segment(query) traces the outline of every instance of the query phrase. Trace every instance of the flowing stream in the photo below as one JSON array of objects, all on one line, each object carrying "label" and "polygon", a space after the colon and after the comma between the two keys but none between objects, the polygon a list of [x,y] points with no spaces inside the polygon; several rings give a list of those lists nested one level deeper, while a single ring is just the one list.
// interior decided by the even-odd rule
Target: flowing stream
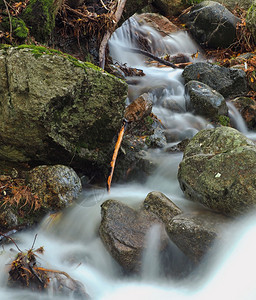
[{"label": "flowing stream", "polygon": [[[37,232],[36,248],[43,246],[46,252],[37,261],[44,267],[67,272],[73,278],[84,284],[87,292],[95,300],[119,299],[197,299],[256,299],[256,289],[254,272],[256,268],[256,225],[255,216],[251,215],[239,220],[226,233],[226,243],[221,245],[216,244],[211,253],[189,276],[180,280],[175,280],[170,276],[165,276],[159,263],[158,250],[158,228],[153,228],[148,235],[149,245],[144,254],[142,272],[135,277],[125,277],[118,266],[105,249],[98,235],[98,230],[100,222],[100,206],[102,202],[109,198],[121,201],[135,208],[139,206],[149,192],[156,190],[164,193],[183,210],[189,210],[194,208],[198,205],[184,199],[177,180],[178,165],[182,158],[182,153],[168,153],[165,149],[150,151],[150,157],[158,166],[155,172],[142,184],[136,182],[113,186],[110,195],[100,189],[94,189],[90,191],[84,191],[80,201],[65,211],[59,218],[47,217],[39,227],[32,231],[18,234],[18,244],[21,249],[30,249]],[[142,69],[147,76],[139,78],[138,83],[129,85],[129,96],[128,103],[143,91],[151,91],[154,103],[153,111],[163,123],[172,139],[168,146],[173,145],[186,137],[190,138],[200,130],[212,126],[202,118],[185,111],[184,87],[180,69],[162,68],[145,65],[142,55],[124,51],[124,49],[138,47],[136,33],[140,32],[148,41],[156,55],[184,53],[193,60],[191,56],[199,51],[203,53],[185,32],[179,32],[163,38],[153,29],[144,25],[140,25],[132,18],[114,33],[109,44],[110,50],[113,60],[131,67]],[[3,253],[0,257],[0,299],[65,299],[63,296],[35,294],[25,290],[15,290],[7,288],[7,275],[4,271],[7,260],[13,259],[14,255],[8,248],[15,248],[13,244],[4,247]],[[245,125],[234,107],[229,105],[230,115],[236,122],[237,128],[255,139],[255,135],[249,133]],[[183,256],[176,248],[169,266],[178,267],[182,272],[183,264]],[[167,103],[175,104],[181,110],[177,112],[171,110]],[[204,60],[203,55],[199,55],[197,60]],[[73,299],[71,294],[66,299]]]}]

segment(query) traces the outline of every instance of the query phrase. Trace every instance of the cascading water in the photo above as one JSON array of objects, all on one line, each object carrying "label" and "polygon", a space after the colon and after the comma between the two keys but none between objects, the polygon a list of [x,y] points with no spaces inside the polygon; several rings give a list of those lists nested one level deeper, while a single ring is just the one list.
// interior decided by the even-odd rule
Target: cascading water
[{"label": "cascading water", "polygon": [[[227,231],[227,237],[230,241],[224,245],[216,245],[212,252],[199,267],[185,279],[178,281],[166,276],[161,272],[158,253],[158,227],[152,228],[147,237],[149,241],[143,262],[142,273],[134,278],[123,277],[121,270],[105,249],[98,235],[98,230],[100,222],[100,206],[103,201],[110,198],[126,203],[130,206],[137,208],[149,192],[156,190],[164,193],[184,210],[188,210],[198,205],[185,200],[177,182],[177,175],[178,165],[182,157],[180,153],[170,154],[164,151],[156,150],[151,153],[151,159],[157,163],[158,167],[153,175],[148,178],[145,184],[135,183],[113,186],[110,195],[103,191],[95,189],[89,193],[85,191],[80,202],[64,212],[57,222],[48,217],[35,231],[17,234],[20,249],[30,249],[36,232],[38,234],[35,247],[44,246],[46,252],[38,261],[48,268],[65,271],[73,278],[83,283],[92,299],[100,300],[129,299],[202,299],[223,298],[234,299],[256,299],[256,290],[252,270],[256,268],[255,251],[256,223],[253,216],[247,221],[241,220],[231,229]],[[143,69],[146,75],[140,78],[136,85],[130,85],[129,89],[130,101],[143,91],[151,91],[154,101],[154,112],[161,120],[169,133],[176,136],[174,143],[186,137],[190,137],[200,130],[211,125],[201,118],[185,111],[184,88],[180,69],[149,67],[142,62],[141,55],[124,51],[124,47],[131,48],[137,47],[136,40],[136,31],[144,34],[156,55],[184,53],[190,57],[199,50],[197,46],[184,31],[162,38],[157,32],[145,25],[141,26],[132,18],[113,34],[109,46],[114,61],[125,63],[129,66]],[[6,262],[14,256],[5,245],[5,252],[0,257],[1,270],[0,275],[0,299],[64,299],[63,296],[35,294],[25,290],[16,291],[6,287],[7,276],[4,270]],[[182,259],[178,250],[173,259],[176,263],[176,267],[182,268]],[[174,102],[180,109],[178,114],[169,109],[168,102]],[[71,294],[67,299],[73,299]]]}]

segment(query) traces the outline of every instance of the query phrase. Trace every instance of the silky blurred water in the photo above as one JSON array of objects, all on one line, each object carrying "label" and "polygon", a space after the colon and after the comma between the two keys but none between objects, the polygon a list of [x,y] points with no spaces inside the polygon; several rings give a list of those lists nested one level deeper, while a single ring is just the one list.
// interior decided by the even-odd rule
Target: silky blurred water
[{"label": "silky blurred water", "polygon": [[[114,184],[109,195],[104,189],[96,188],[84,191],[79,201],[70,208],[66,210],[58,217],[48,217],[34,230],[16,235],[17,243],[22,250],[30,249],[37,233],[35,248],[44,247],[45,253],[38,258],[38,263],[44,267],[66,272],[73,278],[83,283],[88,294],[95,300],[136,299],[158,300],[163,299],[229,299],[236,300],[256,298],[256,286],[254,282],[254,271],[256,267],[256,226],[255,215],[248,216],[238,221],[226,230],[224,242],[215,245],[207,257],[188,277],[178,280],[162,272],[159,260],[159,228],[155,227],[147,234],[148,246],[144,254],[142,272],[134,277],[124,276],[121,269],[105,249],[98,235],[98,230],[101,218],[100,206],[106,199],[115,199],[137,209],[150,191],[161,191],[171,199],[174,203],[185,211],[195,209],[198,205],[184,199],[177,180],[178,165],[182,158],[182,153],[169,153],[159,150],[153,150],[149,152],[150,160],[157,165],[155,172],[143,183],[133,182],[121,185]],[[185,111],[184,87],[181,75],[182,70],[169,68],[161,68],[145,65],[143,57],[138,54],[123,51],[124,47],[139,47],[137,40],[134,36],[136,32],[141,32],[151,41],[152,49],[158,55],[171,54],[183,52],[190,56],[197,52],[199,48],[184,31],[163,38],[156,31],[145,25],[141,26],[132,18],[113,34],[109,46],[113,60],[131,67],[141,68],[147,75],[138,79],[137,85],[129,85],[129,102],[135,98],[143,92],[151,92],[154,103],[153,111],[162,122],[168,133],[176,136],[174,144],[187,137],[191,137],[202,129],[213,126],[202,118]],[[3,253],[0,257],[0,299],[73,299],[72,294],[65,296],[60,296],[50,293],[46,295],[32,293],[26,290],[15,290],[7,288],[7,274],[5,270],[14,255],[9,249],[16,247],[12,244],[3,247]],[[172,259],[170,266],[179,267],[181,271],[186,262],[179,250],[172,246]],[[238,117],[237,112],[233,106],[229,105],[231,117],[237,122],[237,128],[247,135],[254,137],[247,129],[242,119]],[[173,111],[165,104],[169,101],[176,104],[181,110],[177,112]],[[202,54],[197,60],[203,60]]]}]

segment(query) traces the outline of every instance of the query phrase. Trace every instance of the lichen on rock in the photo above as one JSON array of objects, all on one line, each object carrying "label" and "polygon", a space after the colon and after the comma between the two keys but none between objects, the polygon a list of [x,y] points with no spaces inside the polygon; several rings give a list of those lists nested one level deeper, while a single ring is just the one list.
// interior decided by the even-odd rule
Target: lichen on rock
[{"label": "lichen on rock", "polygon": [[31,161],[43,163],[59,163],[66,164],[71,162],[75,164],[95,164],[99,166],[108,165],[113,138],[118,131],[122,121],[127,91],[127,86],[123,81],[112,76],[92,64],[84,63],[68,55],[42,47],[30,46],[21,46],[14,48],[9,47],[0,51],[0,68],[1,72],[0,81],[0,101],[2,108],[0,115],[0,137],[1,141],[0,158],[15,161]]},{"label": "lichen on rock", "polygon": [[200,203],[215,211],[231,216],[243,215],[256,207],[256,147],[254,143],[235,129],[228,127],[219,127],[215,129],[208,129],[200,131],[190,142],[185,149],[183,159],[179,166],[178,177],[181,188],[189,199]]}]

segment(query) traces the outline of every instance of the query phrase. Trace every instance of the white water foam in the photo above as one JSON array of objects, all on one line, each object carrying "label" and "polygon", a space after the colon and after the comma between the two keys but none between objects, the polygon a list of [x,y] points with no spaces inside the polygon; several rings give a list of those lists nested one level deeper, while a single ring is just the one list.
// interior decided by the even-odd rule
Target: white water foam
[{"label": "white water foam", "polygon": [[[177,169],[183,154],[171,154],[161,153],[156,151],[151,152],[152,158],[159,166],[155,173],[149,178],[145,184],[134,183],[113,186],[110,196],[101,190],[84,194],[84,199],[70,209],[65,211],[59,221],[45,220],[34,232],[21,233],[17,235],[19,247],[24,250],[30,248],[36,232],[38,236],[35,247],[45,246],[45,254],[38,261],[42,266],[67,272],[71,277],[82,282],[91,298],[96,300],[135,299],[159,300],[172,299],[190,300],[217,299],[248,300],[256,298],[256,290],[254,280],[254,271],[256,267],[255,251],[256,243],[256,228],[255,215],[235,225],[227,234],[226,240],[221,244],[216,246],[206,260],[185,280],[175,281],[171,278],[162,276],[158,263],[158,228],[153,228],[148,237],[151,241],[145,253],[142,274],[129,278],[122,276],[120,268],[105,249],[98,235],[98,230],[101,217],[100,212],[100,206],[102,202],[109,198],[121,201],[135,208],[139,207],[149,191],[155,190],[163,192],[179,206],[184,210],[193,209],[197,204],[185,200],[177,182]],[[163,106],[165,100],[171,98],[184,109],[184,89],[180,71],[167,68],[160,70],[154,67],[146,67],[141,60],[141,56],[118,50],[118,44],[133,46],[136,40],[128,29],[127,36],[114,34],[110,44],[111,53],[116,60],[134,67],[144,67],[146,75],[137,86],[134,95],[144,89],[152,90],[154,98],[154,112],[163,119],[165,126],[170,130],[178,130],[182,132],[190,130],[192,135],[209,125],[205,120],[186,112],[180,113],[175,113]],[[7,275],[4,271],[6,263],[15,257],[8,250],[12,246],[5,246],[6,253],[0,256],[0,299],[72,299],[72,294],[66,297],[49,294],[38,294],[23,290],[7,289]],[[158,36],[154,30],[148,37],[161,41],[164,51],[183,51],[191,54],[197,52],[197,47],[185,33],[179,33],[163,38]],[[144,30],[151,31],[147,26],[139,29]],[[132,20],[134,28],[139,25]],[[179,260],[174,254],[173,259]]]}]

